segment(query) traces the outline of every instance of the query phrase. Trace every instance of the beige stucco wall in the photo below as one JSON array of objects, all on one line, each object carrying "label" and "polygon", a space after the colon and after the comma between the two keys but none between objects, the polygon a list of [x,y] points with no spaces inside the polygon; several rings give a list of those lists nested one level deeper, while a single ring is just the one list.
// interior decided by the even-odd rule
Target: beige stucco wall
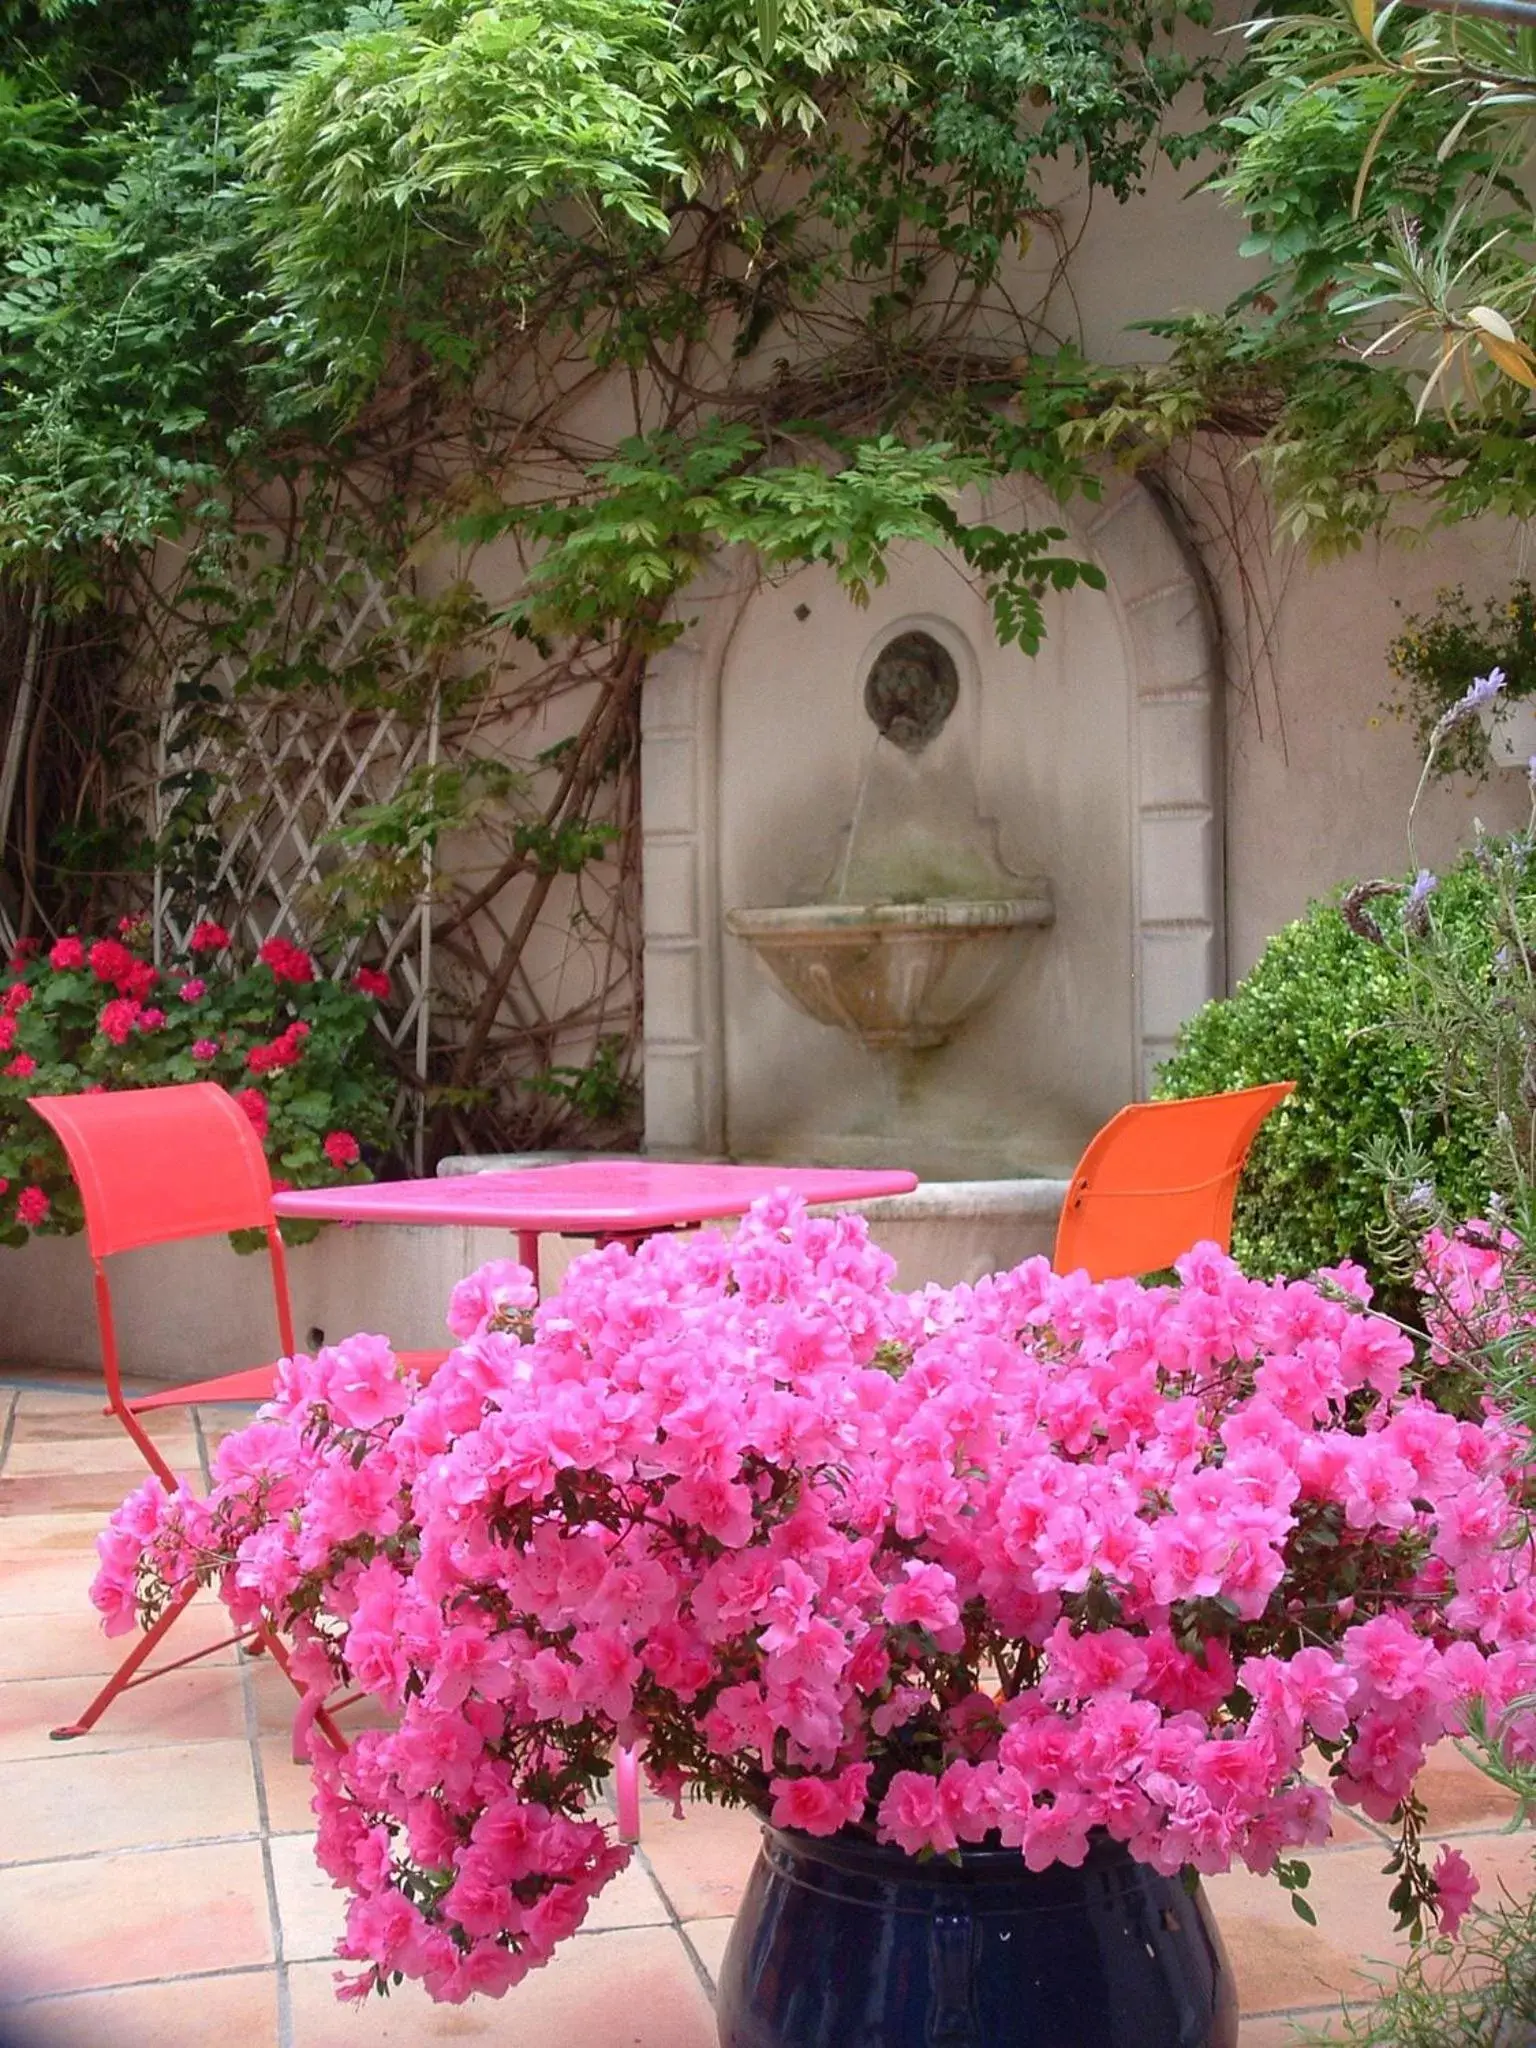
[{"label": "beige stucco wall", "polygon": [[[1395,690],[1384,658],[1405,611],[1427,610],[1440,586],[1464,584],[1475,603],[1529,570],[1525,531],[1512,522],[1489,521],[1435,533],[1407,545],[1387,541],[1342,560],[1319,564],[1273,542],[1261,507],[1250,504],[1241,577],[1220,527],[1234,509],[1205,468],[1184,501],[1207,528],[1201,552],[1227,628],[1225,722],[1226,956],[1229,978],[1245,972],[1269,935],[1342,880],[1401,871],[1410,861],[1404,824],[1421,765],[1410,727],[1383,714]],[[1121,207],[1098,196],[1089,207],[1079,173],[1061,169],[1055,194],[1067,237],[1079,237],[1069,282],[1039,308],[1056,333],[1072,335],[1098,361],[1148,361],[1164,352],[1158,338],[1136,331],[1136,322],[1196,308],[1218,310],[1257,280],[1260,267],[1237,256],[1242,222],[1216,193],[1194,190],[1198,171],[1161,165],[1144,195]],[[1528,809],[1523,775],[1502,770],[1477,789],[1434,787],[1423,804],[1415,843],[1418,858],[1436,866],[1467,841],[1474,813],[1490,825],[1513,826]],[[1024,304],[1045,275],[1046,243],[1040,237],[1012,289]],[[1236,503],[1247,494],[1239,467]]]}]

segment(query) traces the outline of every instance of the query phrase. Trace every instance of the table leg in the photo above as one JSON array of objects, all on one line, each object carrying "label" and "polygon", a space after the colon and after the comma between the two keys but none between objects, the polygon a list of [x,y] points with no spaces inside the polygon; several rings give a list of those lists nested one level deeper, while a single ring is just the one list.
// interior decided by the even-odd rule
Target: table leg
[{"label": "table leg", "polygon": [[531,1272],[536,1293],[540,1292],[539,1232],[531,1230],[519,1230],[517,1234],[518,1260]]}]

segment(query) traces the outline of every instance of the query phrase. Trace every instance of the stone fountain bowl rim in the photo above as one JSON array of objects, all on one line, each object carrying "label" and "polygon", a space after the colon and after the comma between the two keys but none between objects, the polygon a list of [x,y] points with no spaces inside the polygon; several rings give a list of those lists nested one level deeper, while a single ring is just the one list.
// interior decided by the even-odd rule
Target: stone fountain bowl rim
[{"label": "stone fountain bowl rim", "polygon": [[834,902],[730,910],[726,916],[727,927],[735,936],[750,939],[834,934],[844,932],[982,931],[1019,929],[1051,923],[1054,913],[1049,888],[1041,883],[1032,894],[990,898],[943,898],[903,902],[854,903]]}]

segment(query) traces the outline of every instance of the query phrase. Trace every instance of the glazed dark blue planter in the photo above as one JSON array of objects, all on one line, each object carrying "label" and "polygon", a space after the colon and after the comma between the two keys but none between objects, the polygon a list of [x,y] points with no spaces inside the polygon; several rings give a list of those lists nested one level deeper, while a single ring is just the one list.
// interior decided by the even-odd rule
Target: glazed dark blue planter
[{"label": "glazed dark blue planter", "polygon": [[1134,1861],[1120,1844],[1097,1836],[1082,1868],[1030,1873],[1016,1850],[966,1849],[960,1866],[940,1859],[918,1862],[898,1850],[840,1836],[825,1840],[765,1827],[764,1841],[724,1956],[716,2005],[720,2048],[1236,2048],[1238,2021],[1234,1989],[1217,1932],[1202,1896]]}]

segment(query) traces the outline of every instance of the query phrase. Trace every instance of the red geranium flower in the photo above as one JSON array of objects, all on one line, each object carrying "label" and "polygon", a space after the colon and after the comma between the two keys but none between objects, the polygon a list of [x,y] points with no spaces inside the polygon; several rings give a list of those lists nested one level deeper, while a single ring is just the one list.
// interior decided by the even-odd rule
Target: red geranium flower
[{"label": "red geranium flower", "polygon": [[51,1207],[50,1197],[40,1187],[33,1185],[22,1189],[17,1198],[17,1214],[20,1221],[29,1227],[36,1228],[47,1218]]},{"label": "red geranium flower", "polygon": [[308,953],[290,941],[282,938],[273,938],[262,944],[258,954],[259,960],[268,967],[279,982],[308,983],[314,980],[314,965]]},{"label": "red geranium flower", "polygon": [[356,1163],[360,1156],[360,1147],[355,1137],[348,1131],[333,1131],[325,1138],[322,1148],[327,1158],[335,1168],[344,1169]]},{"label": "red geranium flower", "polygon": [[33,1000],[33,989],[25,982],[17,982],[6,992],[4,1003],[0,1006],[7,1016],[13,1016]]},{"label": "red geranium flower", "polygon": [[226,928],[215,922],[205,921],[197,924],[190,935],[188,942],[189,950],[194,953],[211,952],[225,949],[230,944],[230,934]]},{"label": "red geranium flower", "polygon": [[82,939],[75,936],[66,936],[55,943],[49,954],[49,963],[55,971],[64,972],[81,968],[85,961],[85,951]]},{"label": "red geranium flower", "polygon": [[19,1053],[6,1065],[4,1072],[9,1078],[26,1079],[36,1071],[37,1063],[33,1057],[25,1053]]},{"label": "red geranium flower", "polygon": [[258,1089],[248,1088],[237,1094],[234,1099],[249,1119],[259,1137],[265,1138],[268,1130],[268,1104],[263,1094]]},{"label": "red geranium flower", "polygon": [[364,967],[358,969],[354,977],[354,986],[361,992],[377,1000],[387,999],[391,990],[391,982],[388,974],[380,970]]},{"label": "red geranium flower", "polygon": [[98,1030],[115,1045],[123,1046],[139,1022],[142,1007],[138,1001],[130,998],[117,998],[105,1004],[98,1018]]},{"label": "red geranium flower", "polygon": [[127,947],[115,940],[105,939],[94,942],[89,950],[89,963],[93,974],[100,981],[124,989],[135,969],[142,965]]}]

